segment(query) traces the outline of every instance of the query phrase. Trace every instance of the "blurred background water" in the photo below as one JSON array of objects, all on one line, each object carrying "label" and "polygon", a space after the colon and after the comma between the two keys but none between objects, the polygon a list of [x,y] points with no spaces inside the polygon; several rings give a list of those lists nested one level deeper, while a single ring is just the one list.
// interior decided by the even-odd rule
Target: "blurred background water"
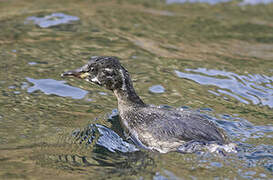
[{"label": "blurred background water", "polygon": [[[72,0],[60,1],[22,0],[0,1],[0,163],[0,179],[85,179],[225,179],[273,179],[273,174],[273,49],[273,7],[272,0],[246,0],[240,1],[218,0],[183,1],[175,0],[129,0],[103,1],[91,0],[78,1]],[[116,56],[121,58],[121,62],[131,74],[136,90],[146,103],[160,105],[165,108],[187,108],[198,111],[224,129],[238,147],[238,153],[214,154],[206,152],[193,154],[168,153],[162,154],[144,151],[124,138],[118,120],[117,101],[111,92],[83,81],[72,79],[61,79],[60,74],[65,71],[73,69],[85,64],[90,56]]]}]

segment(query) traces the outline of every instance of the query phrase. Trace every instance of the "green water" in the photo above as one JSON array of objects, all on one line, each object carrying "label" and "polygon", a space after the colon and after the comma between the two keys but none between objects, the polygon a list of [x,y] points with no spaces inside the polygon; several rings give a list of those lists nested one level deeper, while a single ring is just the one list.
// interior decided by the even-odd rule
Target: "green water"
[{"label": "green water", "polygon": [[[256,104],[246,98],[247,104],[231,96],[223,95],[218,96],[208,92],[218,90],[215,86],[200,84],[185,78],[180,78],[175,74],[175,70],[181,71],[200,68],[220,70],[246,76],[256,74],[273,77],[273,4],[250,6],[238,6],[236,2],[215,5],[201,4],[175,4],[167,5],[162,1],[102,1],[90,0],[78,1],[72,0],[60,1],[22,0],[0,1],[0,169],[0,179],[66,179],[153,179],[165,177],[169,179],[202,179],[225,178],[234,179],[253,178],[268,179],[273,178],[272,173],[273,166],[271,150],[273,146],[272,127],[273,114],[272,107],[260,103]],[[87,95],[80,99],[45,93],[41,91],[27,92],[33,85],[26,78],[64,80],[59,76],[62,72],[82,66],[93,55],[117,56],[130,73],[136,90],[146,103],[159,105],[166,104],[174,107],[187,106],[193,109],[204,108],[212,109],[211,115],[219,118],[224,114],[243,119],[255,126],[270,128],[257,138],[246,134],[244,142],[254,149],[264,152],[269,158],[259,160],[248,166],[244,158],[239,158],[233,154],[225,158],[212,155],[204,157],[192,154],[139,152],[133,155],[105,152],[101,153],[69,142],[70,134],[74,129],[82,128],[91,123],[98,123],[111,128],[112,124],[104,117],[117,107],[117,101],[111,92],[85,82],[66,78],[68,84],[88,91]],[[30,16],[42,17],[57,12],[79,17],[80,20],[47,28],[42,28],[26,20]],[[61,160],[64,155],[76,155],[88,157],[95,165],[88,166]],[[165,93],[150,93],[149,87],[160,84],[165,88]],[[240,142],[242,138],[232,134],[232,140]],[[272,91],[273,80],[267,83]],[[97,159],[104,159],[105,163],[98,163]]]}]

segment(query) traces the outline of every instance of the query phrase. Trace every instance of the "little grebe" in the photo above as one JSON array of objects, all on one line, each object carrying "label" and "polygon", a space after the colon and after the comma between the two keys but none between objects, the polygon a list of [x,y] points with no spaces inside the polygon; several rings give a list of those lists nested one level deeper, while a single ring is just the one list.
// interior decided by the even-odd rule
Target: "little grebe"
[{"label": "little grebe", "polygon": [[63,73],[62,76],[74,76],[99,85],[114,92],[115,96],[117,97],[120,122],[127,137],[131,138],[134,143],[143,148],[158,151],[163,153],[171,151],[180,151],[185,144],[192,142],[199,144],[207,144],[211,143],[226,144],[230,143],[224,132],[213,123],[198,113],[188,110],[181,110],[153,107],[145,104],[136,93],[128,72],[120,63],[116,57],[100,57],[95,56],[85,65],[81,68]]}]

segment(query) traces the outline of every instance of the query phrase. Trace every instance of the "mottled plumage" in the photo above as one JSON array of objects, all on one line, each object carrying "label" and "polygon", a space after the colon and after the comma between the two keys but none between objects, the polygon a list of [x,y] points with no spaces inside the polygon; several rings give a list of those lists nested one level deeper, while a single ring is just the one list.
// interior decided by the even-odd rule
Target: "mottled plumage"
[{"label": "mottled plumage", "polygon": [[161,152],[177,151],[179,147],[184,145],[188,142],[199,142],[204,144],[209,143],[214,143],[225,144],[229,143],[228,139],[224,132],[213,123],[200,114],[189,110],[181,110],[166,108],[153,107],[145,104],[135,92],[128,71],[123,67],[121,65],[116,57],[92,57],[88,64],[76,70],[66,72],[61,76],[75,76],[104,87],[114,92],[118,100],[118,106],[121,124],[127,137],[132,139],[136,144],[143,148],[154,150]]}]

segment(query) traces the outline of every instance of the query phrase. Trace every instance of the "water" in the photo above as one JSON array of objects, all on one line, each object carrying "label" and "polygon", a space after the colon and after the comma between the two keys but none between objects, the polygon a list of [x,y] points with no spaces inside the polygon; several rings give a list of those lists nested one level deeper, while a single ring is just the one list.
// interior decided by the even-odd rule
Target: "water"
[{"label": "water", "polygon": [[51,79],[33,79],[28,77],[26,78],[29,82],[34,84],[34,86],[28,88],[27,92],[30,93],[40,90],[44,93],[48,95],[53,94],[64,97],[71,97],[75,99],[80,99],[84,98],[87,93],[87,91],[81,89],[76,87],[68,86],[70,85],[64,85],[65,81],[58,81]]},{"label": "water", "polygon": [[[204,68],[200,68],[196,69],[184,69],[188,72],[195,72],[200,74],[185,73],[175,70],[176,75],[179,77],[189,79],[203,85],[210,85],[218,87],[222,89],[217,89],[217,92],[213,91],[214,90],[209,90],[210,93],[220,96],[220,94],[224,94],[232,97],[243,103],[248,104],[251,102],[256,105],[260,104],[266,106],[273,107],[273,76],[269,77],[264,75],[257,74],[239,75],[235,73],[231,72],[221,71],[212,69],[208,70]],[[222,78],[217,78],[218,75]]]},{"label": "water", "polygon": [[[33,1],[0,1],[0,160],[0,179],[56,179],[56,173],[60,179],[201,179],[272,179],[273,165],[273,124],[272,102],[273,90],[273,42],[272,17],[273,7],[271,1],[244,1],[238,2],[206,1],[209,3],[168,3],[161,1],[75,1],[71,0],[54,2],[37,0]],[[185,108],[200,112],[227,132],[233,143],[237,145],[237,153],[212,153],[205,151],[189,154],[171,153],[161,154],[140,149],[132,142],[124,137],[118,121],[116,99],[111,92],[86,82],[73,79],[61,79],[60,73],[82,66],[92,56],[101,55],[118,56],[123,64],[130,73],[136,90],[146,103],[158,105],[163,108]],[[265,2],[256,6],[256,2]]]},{"label": "water", "polygon": [[[96,145],[101,146],[105,148],[111,152],[115,152],[117,151],[125,153],[127,152],[131,152],[138,151],[138,149],[136,146],[125,141],[116,133],[112,130],[108,128],[98,124],[90,124],[83,130],[77,130],[73,131],[71,139],[72,138],[73,138],[77,139],[78,143],[87,145],[92,144],[94,140],[96,144]],[[98,135],[99,133],[97,141],[95,141],[97,133]]]},{"label": "water", "polygon": [[178,3],[204,3],[213,4],[227,2],[231,0],[167,0],[166,2],[167,4]]},{"label": "water", "polygon": [[165,92],[165,88],[163,86],[159,85],[153,85],[155,86],[151,86],[149,89],[150,92],[155,93],[164,93]]},{"label": "water", "polygon": [[78,21],[79,19],[78,17],[74,16],[67,15],[62,13],[52,13],[52,14],[44,16],[45,17],[38,17],[32,16],[27,18],[25,22],[27,23],[32,21],[40,27],[43,28],[47,28],[56,26],[62,24],[67,24],[74,21]]},{"label": "water", "polygon": [[[219,3],[223,3],[231,1],[232,0],[166,0],[167,5],[168,4],[177,3],[207,3],[212,5],[215,4]],[[250,5],[265,4],[272,3],[272,0],[244,0],[239,4],[242,5]]]}]

